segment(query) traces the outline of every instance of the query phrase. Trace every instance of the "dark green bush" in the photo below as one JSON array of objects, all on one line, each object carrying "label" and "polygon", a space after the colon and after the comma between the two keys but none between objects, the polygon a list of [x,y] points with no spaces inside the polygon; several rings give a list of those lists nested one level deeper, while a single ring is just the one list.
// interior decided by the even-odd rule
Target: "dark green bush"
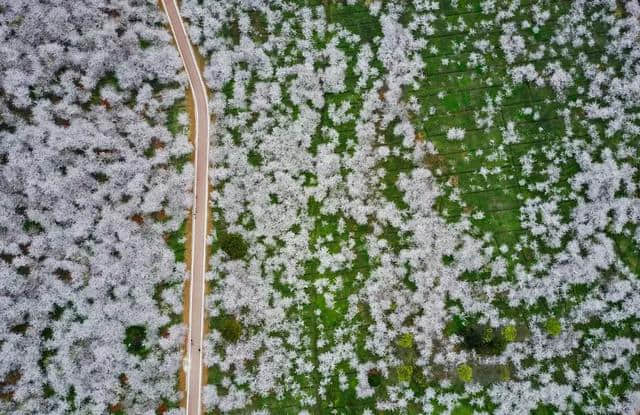
[{"label": "dark green bush", "polygon": [[381,385],[382,381],[382,375],[379,369],[375,368],[369,370],[367,374],[368,376],[368,382],[371,387],[376,387]]},{"label": "dark green bush", "polygon": [[246,256],[248,249],[247,245],[243,238],[238,234],[228,233],[223,233],[219,238],[220,247],[231,259],[235,260],[244,258]]},{"label": "dark green bush", "polygon": [[506,343],[500,333],[496,333],[487,326],[479,325],[473,325],[469,326],[464,326],[462,334],[465,346],[469,349],[473,349],[482,354],[499,354],[505,349]]},{"label": "dark green bush", "polygon": [[262,165],[262,156],[257,152],[252,150],[248,152],[247,158],[250,165],[258,167]]},{"label": "dark green bush", "polygon": [[43,228],[41,224],[35,221],[33,221],[28,219],[24,221],[23,226],[23,230],[27,232],[32,232],[39,233],[43,231]]},{"label": "dark green bush", "polygon": [[242,324],[232,317],[226,317],[222,322],[220,329],[222,337],[226,340],[230,342],[235,342],[241,338],[242,332]]},{"label": "dark green bush", "polygon": [[139,356],[143,358],[149,353],[149,349],[145,347],[144,342],[146,338],[146,329],[144,326],[134,325],[126,328],[125,332],[125,336],[124,343],[128,352],[135,355]]},{"label": "dark green bush", "polygon": [[497,355],[504,351],[507,342],[504,337],[502,330],[495,330],[489,326],[468,321],[461,318],[457,318],[449,324],[448,330],[448,334],[457,334],[463,338],[462,347],[468,350],[474,350],[478,353],[487,355]]}]

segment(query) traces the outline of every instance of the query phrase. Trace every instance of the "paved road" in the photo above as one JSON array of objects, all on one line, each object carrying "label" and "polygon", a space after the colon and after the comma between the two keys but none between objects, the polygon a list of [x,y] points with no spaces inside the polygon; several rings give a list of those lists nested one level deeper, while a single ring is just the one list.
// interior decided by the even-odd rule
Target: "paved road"
[{"label": "paved road", "polygon": [[202,411],[201,399],[202,381],[202,349],[204,326],[204,303],[205,283],[204,278],[206,263],[206,249],[208,202],[208,160],[210,119],[208,109],[208,102],[206,88],[175,0],[161,0],[169,20],[170,26],[188,76],[195,105],[195,138],[194,195],[192,229],[192,251],[188,338],[185,369],[186,373],[186,415],[200,415]]}]

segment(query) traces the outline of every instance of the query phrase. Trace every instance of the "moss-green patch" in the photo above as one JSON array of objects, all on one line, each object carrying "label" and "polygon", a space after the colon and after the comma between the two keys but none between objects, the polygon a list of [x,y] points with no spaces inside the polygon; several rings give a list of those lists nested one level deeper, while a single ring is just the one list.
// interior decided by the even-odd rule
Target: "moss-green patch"
[{"label": "moss-green patch", "polygon": [[517,336],[517,329],[514,325],[510,325],[505,327],[502,329],[502,335],[506,342],[512,342],[516,340]]},{"label": "moss-green patch", "polygon": [[640,246],[630,237],[625,236],[621,234],[617,234],[615,235],[611,235],[615,243],[615,247],[618,254],[624,262],[636,275],[640,275],[640,255],[638,254],[640,251]]},{"label": "moss-green patch", "polygon": [[554,406],[541,404],[540,406],[539,406],[530,413],[533,415],[553,415],[557,413],[557,411]]},{"label": "moss-green patch", "polygon": [[412,334],[407,332],[400,335],[396,342],[397,345],[402,348],[408,348],[406,349],[413,347],[413,336]]},{"label": "moss-green patch", "polygon": [[402,382],[410,382],[412,378],[413,372],[413,367],[409,365],[400,365],[396,370],[396,375],[399,381]]},{"label": "moss-green patch", "polygon": [[466,404],[463,404],[458,406],[453,410],[452,415],[472,415],[477,412],[470,406]]},{"label": "moss-green patch", "polygon": [[511,380],[511,369],[506,365],[501,365],[499,371],[500,369],[500,380],[506,382],[510,380]]}]

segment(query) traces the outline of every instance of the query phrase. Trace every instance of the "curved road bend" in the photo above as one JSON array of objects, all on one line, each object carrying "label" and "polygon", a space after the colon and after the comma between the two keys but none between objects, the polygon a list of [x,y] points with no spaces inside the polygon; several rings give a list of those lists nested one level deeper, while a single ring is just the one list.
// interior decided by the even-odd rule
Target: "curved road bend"
[{"label": "curved road bend", "polygon": [[210,121],[206,88],[175,0],[161,0],[168,18],[173,35],[187,73],[194,101],[196,130],[194,141],[195,150],[193,219],[192,224],[192,253],[188,336],[185,370],[186,374],[186,415],[200,415],[202,408],[201,400],[202,378],[202,350],[204,327],[204,321],[206,250],[208,203],[208,158]]}]

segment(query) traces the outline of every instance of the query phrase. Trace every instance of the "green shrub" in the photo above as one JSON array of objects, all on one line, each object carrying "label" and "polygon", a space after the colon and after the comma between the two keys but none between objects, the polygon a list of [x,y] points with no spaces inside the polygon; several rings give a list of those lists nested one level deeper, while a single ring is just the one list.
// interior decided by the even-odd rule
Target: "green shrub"
[{"label": "green shrub", "polygon": [[494,339],[494,332],[492,327],[488,326],[484,328],[482,336],[482,340],[484,344],[490,344]]},{"label": "green shrub", "polygon": [[506,365],[501,365],[500,368],[500,379],[505,382],[510,380],[511,378],[511,372],[508,366]]},{"label": "green shrub", "polygon": [[252,150],[248,152],[247,158],[250,165],[258,167],[262,165],[262,157],[260,153],[253,150]]},{"label": "green shrub", "polygon": [[407,332],[400,335],[396,341],[396,343],[399,347],[407,349],[411,348],[413,345],[413,336],[412,334]]},{"label": "green shrub", "polygon": [[473,376],[473,372],[472,367],[467,364],[463,364],[459,366],[458,365],[457,371],[458,377],[464,382],[469,382],[472,380]]},{"label": "green shrub", "polygon": [[46,368],[49,362],[50,358],[51,358],[57,354],[57,349],[45,349],[41,351],[41,355],[39,360],[38,361],[38,365],[43,371],[47,369]]},{"label": "green shrub", "polygon": [[28,219],[24,221],[23,226],[23,230],[26,232],[30,233],[31,232],[40,233],[44,230],[41,224],[35,221],[33,221]]},{"label": "green shrub", "polygon": [[502,335],[506,342],[512,342],[516,340],[517,336],[517,330],[515,326],[514,325],[510,325],[505,327],[502,329]]},{"label": "green shrub", "polygon": [[55,391],[51,386],[49,383],[45,383],[44,385],[43,383],[43,394],[45,398],[50,398],[54,396],[55,395]]},{"label": "green shrub", "polygon": [[396,370],[397,376],[399,381],[402,382],[410,382],[412,378],[413,372],[413,367],[409,365],[400,365]]},{"label": "green shrub", "polygon": [[228,234],[224,232],[219,238],[220,248],[233,260],[241,259],[245,257],[248,251],[248,247],[241,235],[232,233]]},{"label": "green shrub", "polygon": [[459,334],[463,339],[463,347],[469,350],[474,350],[478,353],[483,354],[492,354],[494,355],[502,353],[506,345],[505,340],[502,335],[497,335],[491,327],[477,324],[465,324],[457,330],[456,334]]},{"label": "green shrub", "polygon": [[379,369],[375,368],[369,370],[367,375],[368,377],[368,382],[371,387],[377,387],[381,385],[382,381],[382,375]]},{"label": "green shrub", "polygon": [[138,325],[133,325],[135,326],[130,326],[125,329],[125,336],[124,343],[128,352],[134,355],[144,358],[150,351],[144,344],[146,337],[146,327]]},{"label": "green shrub", "polygon": [[99,183],[105,183],[109,178],[109,176],[103,172],[93,172],[89,174]]},{"label": "green shrub", "polygon": [[45,341],[53,338],[53,331],[51,327],[45,327],[41,332],[41,336]]},{"label": "green shrub", "polygon": [[241,338],[242,332],[242,324],[232,317],[226,317],[222,322],[220,329],[222,337],[226,340],[230,342],[235,342]]},{"label": "green shrub", "polygon": [[562,327],[560,322],[557,318],[553,317],[551,317],[546,321],[545,325],[545,329],[549,335],[554,336],[555,336],[559,335],[562,329]]}]

